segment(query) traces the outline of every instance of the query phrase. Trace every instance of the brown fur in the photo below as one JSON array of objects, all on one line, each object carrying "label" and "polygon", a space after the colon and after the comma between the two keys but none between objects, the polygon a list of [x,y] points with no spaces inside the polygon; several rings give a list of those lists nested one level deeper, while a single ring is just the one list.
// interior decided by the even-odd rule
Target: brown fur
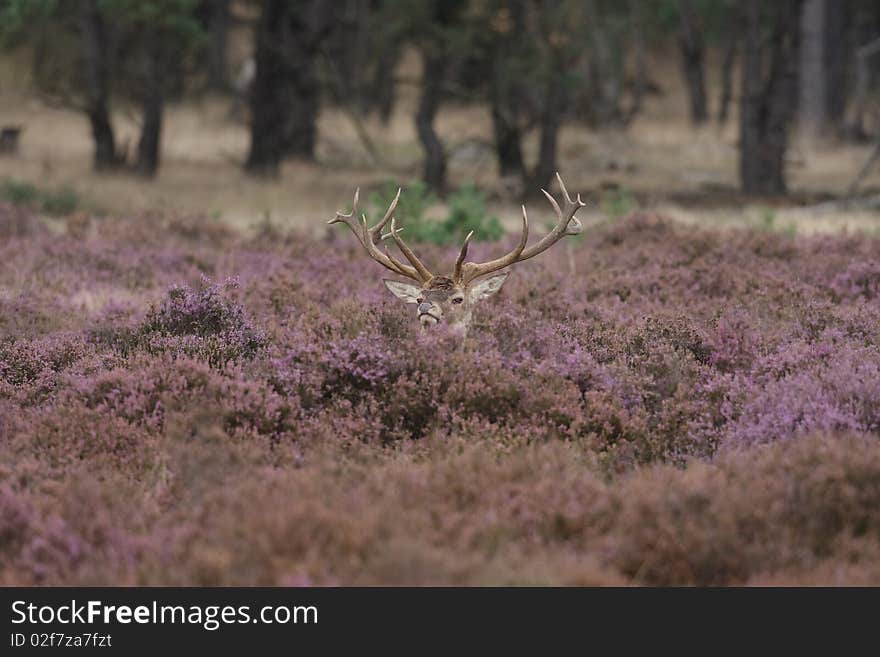
[{"label": "brown fur", "polygon": [[450,291],[455,288],[455,283],[452,278],[444,276],[435,276],[426,284],[424,289],[429,290],[443,290]]}]

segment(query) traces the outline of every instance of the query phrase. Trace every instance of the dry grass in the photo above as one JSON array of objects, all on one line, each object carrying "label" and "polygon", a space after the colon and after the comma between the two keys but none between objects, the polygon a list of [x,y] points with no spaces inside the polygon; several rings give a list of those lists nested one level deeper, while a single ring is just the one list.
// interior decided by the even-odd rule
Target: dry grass
[{"label": "dry grass", "polygon": [[[89,171],[91,145],[87,125],[80,114],[46,107],[26,91],[26,81],[7,60],[0,73],[6,87],[14,90],[0,99],[2,122],[25,125],[20,156],[0,159],[0,177],[15,177],[42,186],[72,185],[92,207],[113,214],[144,210],[172,209],[210,214],[238,226],[254,225],[268,217],[281,224],[321,228],[322,220],[347,201],[354,186],[368,186],[392,177],[405,181],[417,176],[421,155],[411,118],[416,88],[402,84],[398,110],[387,127],[372,119],[366,124],[388,167],[371,164],[345,112],[328,108],[321,116],[317,164],[286,163],[279,181],[254,180],[242,174],[240,165],[248,149],[247,125],[228,120],[228,100],[209,97],[169,106],[163,140],[163,164],[159,179],[150,182],[123,175],[97,176]],[[744,204],[730,192],[737,186],[736,117],[723,129],[712,126],[695,131],[684,121],[682,87],[675,68],[663,64],[653,73],[665,86],[665,95],[649,98],[645,112],[626,132],[615,130],[595,132],[579,126],[568,126],[561,135],[560,167],[573,189],[583,190],[594,204],[593,219],[603,217],[602,198],[610,187],[630,190],[639,203],[690,223],[730,225],[765,225],[767,218],[766,204]],[[491,128],[487,109],[479,106],[448,105],[441,112],[437,124],[450,152],[452,183],[472,182],[497,193],[491,210],[514,224],[517,219],[517,204],[498,199],[500,191],[490,144]],[[841,194],[866,158],[869,147],[824,143],[797,144],[791,151],[790,181],[792,189],[803,199]],[[798,231],[877,230],[876,214],[862,212],[810,217],[776,208],[774,228],[797,226]],[[120,142],[135,145],[138,131],[136,111],[122,108],[115,117]],[[410,56],[401,67],[408,79],[419,69],[416,59]],[[880,169],[864,183],[868,187],[880,185]],[[525,146],[532,157],[536,146],[534,134]]]}]

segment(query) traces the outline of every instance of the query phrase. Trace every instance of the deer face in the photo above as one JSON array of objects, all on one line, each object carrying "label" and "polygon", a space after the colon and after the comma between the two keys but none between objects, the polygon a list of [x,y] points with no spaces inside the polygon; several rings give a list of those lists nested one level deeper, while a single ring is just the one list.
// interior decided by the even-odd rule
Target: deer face
[{"label": "deer face", "polygon": [[426,328],[442,322],[456,330],[466,331],[471,321],[473,308],[478,302],[497,293],[508,276],[507,272],[468,285],[457,283],[450,277],[435,277],[421,286],[385,279],[383,281],[387,288],[397,297],[407,303],[416,305],[417,317],[422,327]]},{"label": "deer face", "polygon": [[[465,262],[472,233],[466,237],[455,264],[454,272],[449,276],[434,276],[400,236],[393,214],[400,196],[400,189],[381,220],[370,228],[364,215],[359,217],[357,211],[359,191],[355,192],[352,211],[348,214],[338,213],[328,223],[342,222],[346,224],[371,258],[398,276],[415,281],[410,283],[384,279],[385,285],[394,295],[406,302],[416,305],[417,318],[423,327],[429,327],[442,322],[464,332],[470,323],[474,305],[499,291],[509,272],[487,276],[541,253],[566,236],[580,233],[583,227],[574,214],[585,205],[578,194],[575,201],[569,195],[558,173],[557,177],[564,199],[562,207],[548,192],[542,189],[557,217],[557,222],[551,231],[537,242],[528,247],[528,218],[523,205],[522,233],[518,244],[507,254],[486,262]],[[386,250],[380,250],[377,242],[391,237],[400,252],[410,264],[405,264]],[[390,219],[390,230],[386,235],[381,232]]]}]

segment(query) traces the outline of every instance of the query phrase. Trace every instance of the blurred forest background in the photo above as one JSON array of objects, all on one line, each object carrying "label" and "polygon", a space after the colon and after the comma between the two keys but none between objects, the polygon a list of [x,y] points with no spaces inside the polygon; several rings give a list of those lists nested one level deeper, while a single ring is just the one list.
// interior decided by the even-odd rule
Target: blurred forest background
[{"label": "blurred forest background", "polygon": [[[361,186],[379,206],[398,182],[408,189],[407,219],[460,216],[492,236],[504,222],[516,222],[518,202],[551,184],[557,170],[592,203],[584,215],[599,219],[647,206],[683,221],[802,230],[877,229],[880,183],[880,3],[870,0],[459,0],[413,2],[405,0],[77,0],[0,0],[3,52],[0,61],[0,197],[65,217],[78,211],[114,213],[153,210],[200,212],[244,227],[267,221],[317,229]],[[421,236],[444,240],[435,227]]]}]

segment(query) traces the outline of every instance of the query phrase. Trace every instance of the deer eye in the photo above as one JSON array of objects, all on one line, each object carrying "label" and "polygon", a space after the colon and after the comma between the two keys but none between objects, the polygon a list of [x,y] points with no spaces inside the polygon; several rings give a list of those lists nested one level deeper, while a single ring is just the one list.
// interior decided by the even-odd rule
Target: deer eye
[{"label": "deer eye", "polygon": [[461,297],[456,297],[452,299],[452,303],[455,304],[460,304],[463,302],[463,298]]}]

